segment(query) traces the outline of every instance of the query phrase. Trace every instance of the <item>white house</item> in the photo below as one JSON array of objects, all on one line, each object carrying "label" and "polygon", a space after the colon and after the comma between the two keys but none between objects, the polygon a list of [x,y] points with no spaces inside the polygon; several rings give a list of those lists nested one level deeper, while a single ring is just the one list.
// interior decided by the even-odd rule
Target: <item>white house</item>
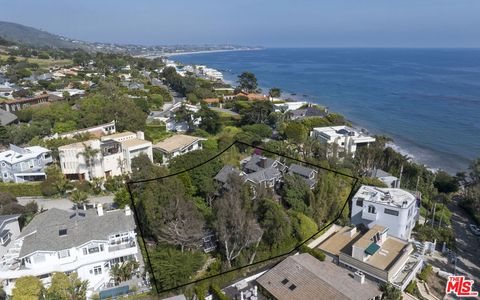
[{"label": "white house", "polygon": [[123,210],[103,211],[102,205],[98,205],[97,210],[80,211],[79,213],[57,209],[51,209],[38,215],[24,228],[7,253],[2,259],[0,269],[0,277],[5,292],[10,295],[17,279],[23,276],[38,276],[48,288],[53,272],[76,272],[82,280],[88,280],[88,287],[87,296],[108,286],[112,281],[109,270],[115,264],[130,260],[141,260],[136,240],[135,223],[131,210],[128,206]]},{"label": "white house", "polygon": [[89,134],[92,136],[96,137],[100,137],[106,135],[116,133],[116,126],[115,121],[112,121],[112,122],[99,125],[67,132],[63,133],[56,133],[48,137],[45,137],[44,140],[63,138],[73,138],[78,135]]},{"label": "white house", "polygon": [[177,156],[182,155],[189,152],[202,149],[202,141],[205,141],[207,139],[198,137],[179,134],[168,138],[158,143],[153,146],[153,150],[161,153],[163,158],[162,163],[164,164],[168,164],[169,160]]},{"label": "white house", "polygon": [[44,168],[53,162],[50,150],[39,146],[35,146],[23,148],[14,145],[10,145],[10,149],[0,153],[0,171],[1,177],[4,182],[13,182],[18,183],[34,181],[40,181],[45,179],[45,175]]},{"label": "white house", "polygon": [[20,229],[18,219],[21,216],[17,214],[18,215],[1,215],[0,218],[0,257],[3,257],[7,253],[8,249],[12,246],[12,242],[17,238],[20,233]]},{"label": "white house", "polygon": [[[132,159],[142,154],[146,154],[153,162],[152,147],[152,142],[144,140],[144,136],[143,132],[131,133],[133,132],[123,132],[101,137],[100,139],[95,139],[71,144],[59,147],[59,151],[60,163],[63,174],[68,178],[74,180],[90,180],[97,177],[104,178],[120,175],[131,172],[131,165]],[[96,150],[96,154],[89,160],[85,158],[86,148]]]},{"label": "white house", "polygon": [[418,217],[417,197],[411,193],[402,189],[394,188],[379,188],[371,186],[362,185],[355,195],[352,200],[351,217],[351,222],[356,225],[361,223],[366,225],[370,228],[375,225],[379,225],[389,228],[389,235],[405,240],[409,239],[413,228]]},{"label": "white house", "polygon": [[375,138],[370,136],[363,132],[352,128],[348,126],[343,125],[341,126],[316,127],[310,132],[310,136],[317,139],[321,142],[332,146],[327,148],[327,156],[337,156],[341,153],[354,157],[358,147],[368,146],[371,143],[375,142]]}]

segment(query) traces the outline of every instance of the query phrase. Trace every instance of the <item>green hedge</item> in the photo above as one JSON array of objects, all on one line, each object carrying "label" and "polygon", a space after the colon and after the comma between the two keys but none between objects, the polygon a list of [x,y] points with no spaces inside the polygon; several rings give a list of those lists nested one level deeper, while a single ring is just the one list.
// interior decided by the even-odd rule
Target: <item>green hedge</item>
[{"label": "green hedge", "polygon": [[42,196],[42,190],[41,192],[40,182],[30,183],[6,183],[0,182],[0,191],[3,192],[8,193],[16,197],[29,196]]},{"label": "green hedge", "polygon": [[321,261],[325,261],[325,259],[326,257],[324,252],[318,249],[309,247],[305,244],[304,244],[300,246],[299,251],[302,253],[307,253],[311,255]]},{"label": "green hedge", "polygon": [[221,290],[217,285],[212,284],[210,289],[214,297],[213,298],[217,300],[229,300],[229,299]]}]

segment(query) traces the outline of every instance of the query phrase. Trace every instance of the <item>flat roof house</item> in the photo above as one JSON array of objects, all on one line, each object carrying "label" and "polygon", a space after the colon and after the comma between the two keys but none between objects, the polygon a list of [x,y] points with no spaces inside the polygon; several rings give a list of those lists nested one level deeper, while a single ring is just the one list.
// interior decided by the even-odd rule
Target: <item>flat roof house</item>
[{"label": "flat roof house", "polygon": [[136,240],[135,224],[132,212],[127,205],[124,210],[103,211],[102,205],[98,205],[96,210],[88,210],[77,213],[54,208],[37,215],[22,231],[16,240],[12,241],[13,245],[8,251],[8,260],[4,260],[0,268],[0,276],[5,292],[10,295],[17,279],[23,276],[37,276],[48,286],[53,272],[76,272],[82,280],[88,280],[88,287],[87,296],[108,286],[113,282],[110,273],[110,268],[118,263],[130,260],[141,260]]},{"label": "flat roof house", "polygon": [[379,299],[382,294],[376,285],[366,281],[362,274],[349,271],[330,262],[320,261],[309,254],[304,253],[298,255],[290,256],[268,271],[257,279],[261,291],[268,299],[289,300],[319,299],[339,300],[356,299],[360,300]]},{"label": "flat roof house", "polygon": [[370,278],[380,282],[389,282],[401,290],[405,289],[410,282],[421,268],[423,264],[423,260],[420,255],[416,253],[411,243],[389,235],[389,228],[378,225],[374,225],[370,230],[361,230],[355,227],[333,225],[321,236],[309,246],[318,248],[334,258],[334,260],[340,265],[351,269],[360,271],[365,274]]},{"label": "flat roof house", "polygon": [[371,228],[375,225],[379,225],[390,228],[389,235],[405,240],[409,240],[412,231],[419,216],[419,211],[417,203],[417,197],[413,194],[405,190],[396,188],[380,188],[372,186],[362,185],[352,199],[351,216],[351,221],[353,225],[363,224]]},{"label": "flat roof house", "polygon": [[153,146],[153,150],[161,153],[163,158],[162,163],[164,164],[168,164],[169,160],[177,156],[185,154],[192,151],[199,150],[203,148],[202,142],[207,139],[188,135],[179,134],[168,138],[158,143]]},{"label": "flat roof house", "polygon": [[[74,180],[90,180],[96,177],[105,178],[120,175],[131,172],[131,167],[132,159],[142,154],[147,155],[151,161],[153,161],[152,144],[150,141],[144,140],[144,136],[143,132],[131,133],[133,132],[123,132],[105,136],[98,139],[94,139],[62,146],[58,148],[62,172],[68,178]],[[88,162],[84,154],[87,146],[98,151]]]},{"label": "flat roof house", "polygon": [[339,154],[355,156],[355,153],[359,147],[367,146],[371,143],[375,142],[375,138],[361,131],[359,131],[348,126],[344,125],[340,126],[316,127],[310,132],[310,136],[319,140],[321,142],[332,146],[327,148],[327,156],[332,157],[338,157]]},{"label": "flat roof house", "polygon": [[40,181],[45,179],[45,175],[44,168],[53,162],[50,150],[39,146],[34,146],[22,148],[11,144],[9,150],[0,153],[0,171],[1,177],[4,182],[13,182],[18,183],[34,181]]}]

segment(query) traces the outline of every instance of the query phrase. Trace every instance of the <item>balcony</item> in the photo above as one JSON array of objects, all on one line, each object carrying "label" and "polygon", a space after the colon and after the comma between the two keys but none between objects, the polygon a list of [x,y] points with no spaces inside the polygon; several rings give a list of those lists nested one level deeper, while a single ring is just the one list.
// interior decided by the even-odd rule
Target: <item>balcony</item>
[{"label": "balcony", "polygon": [[132,241],[123,244],[113,245],[108,247],[108,251],[111,252],[112,252],[125,249],[130,248],[136,247],[136,243],[133,239]]}]

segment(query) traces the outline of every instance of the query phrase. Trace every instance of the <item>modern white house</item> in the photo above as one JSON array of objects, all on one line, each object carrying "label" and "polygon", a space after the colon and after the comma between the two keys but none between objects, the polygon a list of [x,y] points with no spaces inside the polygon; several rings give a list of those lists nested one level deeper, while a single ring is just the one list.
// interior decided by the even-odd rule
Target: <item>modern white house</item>
[{"label": "modern white house", "polygon": [[189,152],[202,149],[202,142],[207,139],[198,137],[179,134],[168,138],[154,145],[153,146],[153,150],[161,153],[162,157],[162,164],[168,164],[169,160],[177,156],[185,154]]},{"label": "modern white house", "polygon": [[[97,177],[104,178],[125,174],[131,172],[131,167],[132,159],[142,154],[147,155],[153,162],[152,145],[150,141],[144,140],[144,136],[143,132],[131,133],[133,132],[123,132],[101,137],[100,139],[94,139],[83,142],[75,143],[59,147],[59,151],[60,165],[63,173],[68,178],[72,180],[90,180]],[[89,159],[85,155],[88,149],[95,150],[95,155]]]},{"label": "modern white house", "polygon": [[111,285],[112,281],[109,270],[115,264],[131,260],[141,260],[136,239],[135,224],[132,212],[127,205],[124,210],[103,211],[102,205],[98,205],[96,209],[77,212],[51,209],[36,216],[22,231],[16,240],[12,241],[13,245],[2,258],[0,268],[0,279],[6,294],[10,295],[17,279],[24,276],[37,276],[48,287],[53,272],[77,273],[82,280],[88,280],[88,287],[87,296]]},{"label": "modern white house", "polygon": [[343,125],[341,126],[315,127],[310,133],[310,137],[317,139],[321,142],[329,145],[332,147],[327,147],[327,157],[338,157],[340,153],[344,156],[350,155],[354,158],[357,149],[375,142],[375,138],[361,131],[359,131],[348,126]]},{"label": "modern white house", "polygon": [[0,153],[0,172],[2,181],[19,183],[44,180],[46,175],[45,176],[44,168],[53,162],[50,150],[39,146],[35,146],[23,148],[11,144],[9,150]]},{"label": "modern white house", "polygon": [[375,225],[369,229],[365,230],[356,227],[342,226],[334,224],[323,234],[308,245],[311,248],[317,248],[321,250],[329,256],[339,265],[354,271],[359,276],[372,281],[380,283],[389,282],[401,290],[404,290],[423,266],[423,255],[422,250],[414,248],[412,243],[389,235],[391,228]]},{"label": "modern white house", "polygon": [[417,206],[417,197],[413,194],[400,188],[381,188],[370,186],[362,185],[352,199],[351,212],[351,222],[356,225],[363,224],[371,228],[375,225],[379,225],[389,228],[389,235],[396,237],[403,240],[409,240],[416,221],[418,220],[419,210]]},{"label": "modern white house", "polygon": [[20,229],[18,219],[21,216],[17,214],[15,215],[0,215],[0,257],[3,257],[7,253],[8,249],[12,246],[12,242],[17,238],[20,233]]},{"label": "modern white house", "polygon": [[44,138],[45,140],[63,138],[72,138],[76,136],[85,134],[89,134],[94,137],[100,137],[102,136],[116,133],[116,126],[115,121],[112,121],[112,122],[99,125],[81,129],[73,131],[62,133],[56,133],[48,137]]}]

